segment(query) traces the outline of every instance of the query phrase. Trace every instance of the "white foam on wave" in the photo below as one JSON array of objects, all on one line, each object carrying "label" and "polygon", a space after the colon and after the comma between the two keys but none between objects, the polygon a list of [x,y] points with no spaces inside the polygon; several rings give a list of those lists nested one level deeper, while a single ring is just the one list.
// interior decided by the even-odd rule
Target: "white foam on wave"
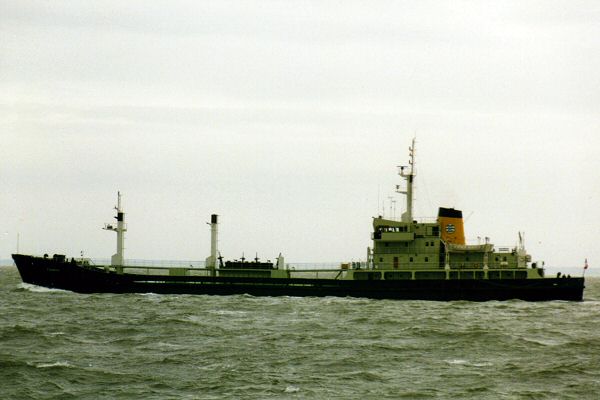
[{"label": "white foam on wave", "polygon": [[290,385],[289,385],[285,388],[284,392],[287,393],[295,393],[300,391],[300,388],[296,386]]},{"label": "white foam on wave", "polygon": [[203,318],[199,316],[193,315],[188,315],[190,316],[186,316],[183,321],[186,322],[190,322],[190,323],[202,325],[206,323],[206,320]]},{"label": "white foam on wave", "polygon": [[493,366],[493,364],[489,362],[484,362],[480,363],[473,363],[472,365],[476,367],[489,367]]},{"label": "white foam on wave", "polygon": [[209,310],[208,312],[212,314],[228,316],[237,316],[246,315],[247,313],[246,311],[236,310]]},{"label": "white foam on wave", "polygon": [[159,303],[163,301],[163,299],[161,295],[156,293],[150,292],[146,292],[148,293],[138,293],[134,294],[137,295],[141,297],[146,300],[157,303]]},{"label": "white foam on wave", "polygon": [[521,340],[532,343],[544,346],[562,346],[568,343],[569,341],[565,339],[566,340],[562,340],[559,338],[543,338],[523,337],[525,338],[521,338]]},{"label": "white foam on wave", "polygon": [[452,359],[450,360],[444,360],[447,364],[454,365],[461,365],[477,367],[488,367],[493,365],[492,363],[486,362],[471,362],[467,360],[461,359]]},{"label": "white foam on wave", "polygon": [[158,342],[157,345],[159,347],[168,348],[172,348],[176,349],[183,348],[184,346],[167,342]]},{"label": "white foam on wave", "polygon": [[64,293],[69,293],[69,291],[61,289],[51,288],[44,287],[26,283],[21,283],[16,286],[20,289],[23,289],[31,292],[42,293],[51,293],[55,292]]},{"label": "white foam on wave", "polygon": [[144,293],[136,293],[134,294],[140,296],[143,298],[148,301],[156,303],[160,303],[165,301],[176,300],[180,298],[180,296],[175,294],[165,294],[150,292],[146,292]]},{"label": "white foam on wave", "polygon": [[451,365],[463,365],[468,364],[468,362],[467,360],[457,359],[453,359],[451,360],[443,360],[447,363]]},{"label": "white foam on wave", "polygon": [[45,368],[64,367],[71,367],[71,364],[66,361],[56,361],[58,362],[50,363],[43,363],[36,365],[36,368]]}]

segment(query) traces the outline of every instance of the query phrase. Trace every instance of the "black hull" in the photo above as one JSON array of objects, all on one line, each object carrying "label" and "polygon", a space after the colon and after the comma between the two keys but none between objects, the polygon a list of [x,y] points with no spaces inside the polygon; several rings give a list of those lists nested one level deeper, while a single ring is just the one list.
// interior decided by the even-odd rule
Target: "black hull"
[{"label": "black hull", "polygon": [[572,301],[583,301],[584,278],[566,278],[475,280],[344,280],[322,279],[187,276],[168,276],[119,274],[92,267],[82,266],[73,262],[58,261],[53,259],[14,254],[13,258],[24,282],[41,286],[61,289],[82,293],[139,293],[223,295],[246,294],[257,296],[319,296],[361,297],[379,299],[428,300],[446,301],[455,300],[482,301],[518,299],[530,301],[565,300]]}]

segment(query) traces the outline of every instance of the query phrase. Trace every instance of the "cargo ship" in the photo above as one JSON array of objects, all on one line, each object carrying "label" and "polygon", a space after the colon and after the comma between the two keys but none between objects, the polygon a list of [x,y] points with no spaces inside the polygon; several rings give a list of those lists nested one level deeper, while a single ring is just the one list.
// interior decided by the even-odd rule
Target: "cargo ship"
[{"label": "cargo ship", "polygon": [[12,255],[24,283],[82,293],[139,293],[223,295],[246,294],[257,296],[334,296],[382,299],[451,301],[456,300],[479,301],[519,299],[529,301],[562,300],[583,301],[584,278],[567,276],[546,277],[543,262],[533,262],[525,249],[523,236],[519,233],[518,245],[511,247],[495,247],[487,237],[483,243],[466,244],[462,211],[452,208],[440,207],[434,221],[419,221],[413,218],[413,187],[415,176],[415,143],[413,139],[408,165],[399,167],[399,175],[406,183],[396,186],[396,191],[406,197],[405,210],[400,219],[378,216],[373,218],[372,245],[367,250],[367,259],[360,262],[342,263],[335,269],[300,269],[285,263],[281,252],[274,262],[242,259],[224,262],[218,250],[218,215],[211,214],[211,246],[210,255],[201,267],[130,265],[124,259],[125,217],[119,192],[116,207],[116,224],[106,224],[104,229],[117,233],[117,248],[109,263],[98,265],[86,258],[70,258],[59,254],[38,256],[19,254]]}]

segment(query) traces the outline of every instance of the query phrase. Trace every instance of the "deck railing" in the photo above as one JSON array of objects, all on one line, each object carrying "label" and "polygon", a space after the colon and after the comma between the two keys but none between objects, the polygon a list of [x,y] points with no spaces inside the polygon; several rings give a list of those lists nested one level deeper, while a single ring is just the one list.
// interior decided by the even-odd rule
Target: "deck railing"
[{"label": "deck railing", "polygon": [[[394,268],[392,264],[377,263],[377,269],[369,268],[366,262],[342,263],[288,263],[284,269],[285,273],[279,277],[314,279],[345,279],[351,270],[358,271],[379,271],[387,275],[398,273],[404,277],[395,279],[434,279],[444,275],[451,279],[471,279],[483,276],[484,269],[481,263],[466,263],[459,265],[453,265],[447,275],[444,266],[437,266],[430,263],[412,263],[408,266]],[[261,275],[270,276],[271,269],[220,269],[214,270],[204,267],[204,262],[200,261],[140,260],[126,260],[125,265],[121,267],[110,266],[109,260],[96,259],[92,260],[86,259],[80,261],[84,261],[92,268],[101,268],[107,270],[137,275],[168,276],[214,276],[216,271],[216,276],[256,277]],[[501,271],[515,271],[504,266],[496,265],[490,265],[488,271],[495,277],[513,273]],[[403,276],[408,273],[409,278]],[[525,268],[521,270],[525,273]]]},{"label": "deck railing", "polygon": [[[180,268],[192,270],[199,269],[205,269],[205,261],[191,260],[153,260],[127,259],[123,267],[130,269],[134,268],[141,269],[163,269]],[[372,269],[366,261],[359,261],[357,262],[334,262],[312,263],[286,263],[284,269],[292,271],[338,271],[342,269]],[[445,269],[444,261],[438,263],[411,262],[409,263],[404,262],[399,264],[380,262],[374,262],[375,269],[398,270],[428,270]],[[480,260],[475,262],[451,262],[450,269],[483,269],[484,265]],[[83,259],[92,266],[110,266],[110,261],[107,259]],[[508,267],[504,263],[491,260],[488,263],[488,269],[505,269]],[[76,261],[83,261],[80,258]]]}]

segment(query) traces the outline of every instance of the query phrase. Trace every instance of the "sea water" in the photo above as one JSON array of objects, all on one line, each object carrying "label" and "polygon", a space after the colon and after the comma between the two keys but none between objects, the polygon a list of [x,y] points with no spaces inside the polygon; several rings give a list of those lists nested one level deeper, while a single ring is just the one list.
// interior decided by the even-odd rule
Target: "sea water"
[{"label": "sea water", "polygon": [[0,399],[398,399],[600,399],[600,278],[587,278],[584,302],[549,301],[536,303],[519,301],[462,302],[402,301],[341,298],[158,295],[154,294],[80,294],[23,284],[15,267],[0,268]]}]

